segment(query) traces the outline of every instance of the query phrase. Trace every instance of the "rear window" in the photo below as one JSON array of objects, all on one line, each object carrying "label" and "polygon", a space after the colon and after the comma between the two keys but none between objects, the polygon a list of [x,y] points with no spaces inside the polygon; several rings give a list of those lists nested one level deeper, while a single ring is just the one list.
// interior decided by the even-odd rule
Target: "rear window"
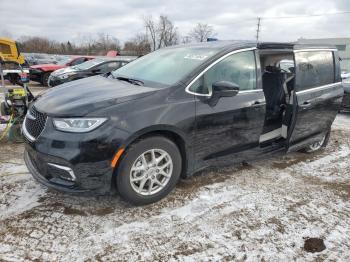
[{"label": "rear window", "polygon": [[298,52],[295,54],[295,58],[297,66],[296,77],[296,90],[299,91],[334,83],[335,77],[334,62],[333,51],[306,51],[304,52]]},{"label": "rear window", "polygon": [[11,49],[9,45],[4,44],[0,43],[0,53],[7,54],[11,54]]}]

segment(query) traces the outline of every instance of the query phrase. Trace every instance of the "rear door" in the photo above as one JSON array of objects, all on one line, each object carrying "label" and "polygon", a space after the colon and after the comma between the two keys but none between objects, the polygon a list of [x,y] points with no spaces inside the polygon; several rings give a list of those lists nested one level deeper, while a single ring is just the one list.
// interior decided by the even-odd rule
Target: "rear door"
[{"label": "rear door", "polygon": [[329,130],[340,108],[343,94],[343,89],[340,76],[339,59],[336,50],[328,49],[308,50],[294,50],[296,64],[295,89],[292,96],[293,102],[293,116],[288,133],[287,142],[287,147],[289,151],[300,149],[306,145],[321,139]]}]

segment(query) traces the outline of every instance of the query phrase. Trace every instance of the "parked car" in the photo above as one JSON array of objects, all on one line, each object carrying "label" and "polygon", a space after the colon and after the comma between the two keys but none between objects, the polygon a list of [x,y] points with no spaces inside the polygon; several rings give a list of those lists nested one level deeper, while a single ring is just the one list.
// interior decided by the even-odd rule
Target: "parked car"
[{"label": "parked car", "polygon": [[346,111],[349,112],[350,110],[350,79],[345,79],[347,80],[343,80],[344,94],[344,95],[342,103],[342,111]]},{"label": "parked car", "polygon": [[92,76],[97,75],[108,73],[121,67],[125,65],[137,57],[127,57],[119,56],[113,58],[107,57],[97,58],[83,63],[75,66],[60,69],[53,72],[50,76],[48,82],[48,86],[52,87],[68,82],[88,77]]},{"label": "parked car", "polygon": [[[39,97],[29,110],[23,125],[23,133],[27,140],[25,154],[25,161],[34,178],[48,187],[67,192],[92,192],[100,194],[117,190],[123,199],[137,205],[155,202],[165,197],[175,186],[180,177],[186,177],[210,165],[226,165],[276,153],[280,154],[301,149],[310,152],[318,150],[327,144],[332,124],[341,105],[343,95],[338,54],[336,47],[262,43],[217,41],[213,42],[178,46],[162,49],[142,57],[112,72],[110,76],[96,76],[72,82],[51,90]],[[288,65],[288,71],[280,68],[281,61]],[[293,62],[294,70],[289,64]]]},{"label": "parked car", "polygon": [[348,79],[350,77],[350,73],[346,71],[342,71],[341,74],[341,78],[344,79]]},{"label": "parked car", "polygon": [[92,56],[70,56],[57,62],[56,64],[44,64],[34,65],[30,67],[30,80],[41,83],[42,85],[47,86],[48,86],[48,81],[50,74],[54,71],[59,69],[77,65],[83,63],[87,61],[96,58]]},{"label": "parked car", "polygon": [[56,64],[57,62],[55,56],[46,54],[38,53],[23,53],[24,56],[26,61],[29,66],[41,64]]}]

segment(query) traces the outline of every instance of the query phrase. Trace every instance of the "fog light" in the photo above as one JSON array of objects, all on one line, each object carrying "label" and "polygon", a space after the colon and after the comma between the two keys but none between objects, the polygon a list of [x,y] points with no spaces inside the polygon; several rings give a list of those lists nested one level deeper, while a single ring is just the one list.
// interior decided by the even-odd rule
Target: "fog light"
[{"label": "fog light", "polygon": [[75,175],[72,169],[68,167],[55,164],[51,163],[48,163],[49,167],[53,167],[55,169],[54,171],[54,175],[59,177],[62,179],[70,181],[75,181],[76,179]]}]

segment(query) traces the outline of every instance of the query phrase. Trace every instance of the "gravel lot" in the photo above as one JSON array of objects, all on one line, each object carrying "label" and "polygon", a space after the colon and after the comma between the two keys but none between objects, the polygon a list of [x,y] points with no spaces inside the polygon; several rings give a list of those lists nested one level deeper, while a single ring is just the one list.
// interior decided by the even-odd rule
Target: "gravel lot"
[{"label": "gravel lot", "polygon": [[[180,181],[175,191],[161,202],[145,207],[133,207],[120,200],[118,196],[92,197],[81,197],[66,195],[51,191],[36,183],[29,174],[22,160],[23,144],[0,144],[0,261],[204,261],[291,261],[350,261],[350,163],[348,159],[350,154],[350,115],[340,114],[334,122],[330,143],[326,149],[314,154],[295,153],[247,163],[243,165],[224,169],[204,171],[189,179]],[[322,249],[322,244],[308,238],[316,238],[324,240],[325,249],[321,252],[312,253],[308,244],[315,244],[315,249]]]}]

